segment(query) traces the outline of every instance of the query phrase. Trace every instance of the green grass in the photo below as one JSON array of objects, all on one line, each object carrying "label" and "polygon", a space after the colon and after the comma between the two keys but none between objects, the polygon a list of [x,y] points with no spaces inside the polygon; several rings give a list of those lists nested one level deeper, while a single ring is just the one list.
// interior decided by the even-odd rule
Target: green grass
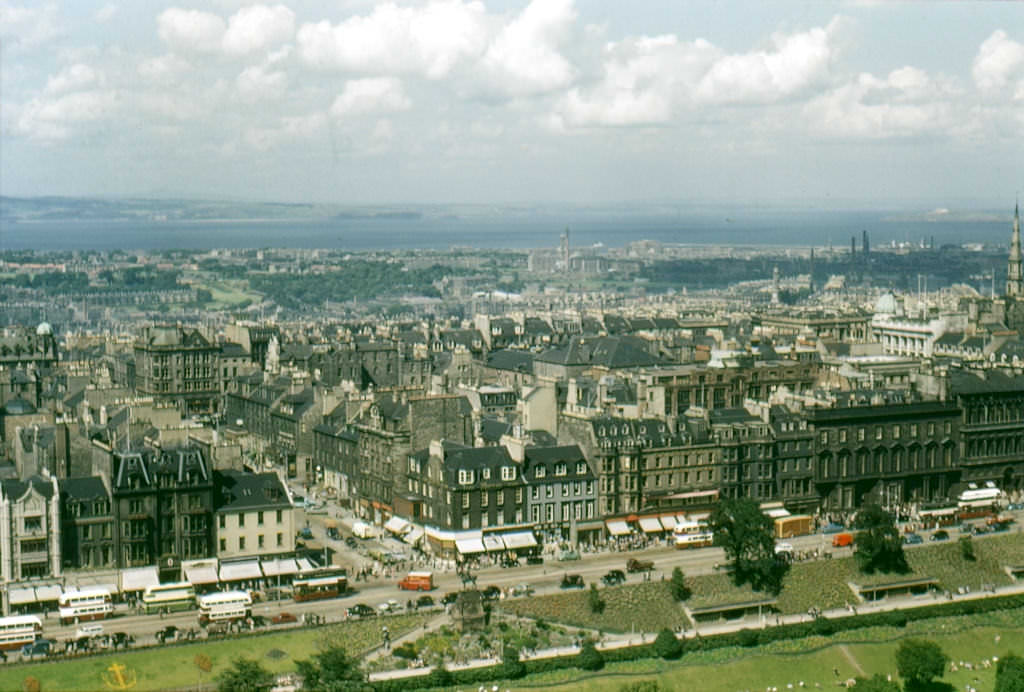
[{"label": "green grass", "polygon": [[256,292],[247,290],[244,282],[234,281],[212,281],[195,286],[199,289],[206,289],[210,291],[214,302],[207,307],[211,309],[228,308],[249,300],[255,303],[262,299],[262,295]]},{"label": "green grass", "polygon": [[[75,659],[56,659],[52,661],[20,665],[8,664],[0,668],[0,690],[20,690],[26,677],[31,676],[38,679],[44,692],[55,690],[95,690],[104,688],[103,675],[113,663],[122,664],[137,676],[137,684],[133,690],[156,690],[194,685],[200,681],[200,672],[194,661],[198,654],[206,655],[213,664],[211,672],[202,674],[202,681],[210,681],[239,656],[257,660],[273,673],[294,671],[294,661],[308,658],[319,650],[321,642],[338,641],[353,655],[361,656],[379,644],[381,621],[368,620],[349,622],[315,629],[299,628],[238,638],[213,640]],[[386,619],[393,638],[422,625],[431,618],[427,615],[404,615]],[[283,652],[284,655],[268,656],[269,652]]]}]

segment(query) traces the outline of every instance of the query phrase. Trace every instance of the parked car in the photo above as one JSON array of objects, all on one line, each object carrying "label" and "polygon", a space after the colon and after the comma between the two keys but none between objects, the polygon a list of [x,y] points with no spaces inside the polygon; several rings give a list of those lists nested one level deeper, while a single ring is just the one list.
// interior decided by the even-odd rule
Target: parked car
[{"label": "parked car", "polygon": [[526,558],[527,565],[538,565],[543,564],[544,560],[541,555],[531,555]]},{"label": "parked car", "polygon": [[26,643],[21,650],[21,656],[26,657],[33,658],[37,655],[46,656],[50,653],[53,643],[50,639],[40,638],[30,643]]},{"label": "parked car", "polygon": [[563,577],[559,588],[566,589],[581,589],[585,587],[585,583],[582,575],[576,574],[568,574]]},{"label": "parked car", "polygon": [[486,600],[497,600],[501,594],[501,589],[497,586],[491,585],[484,588],[481,592],[481,596]]},{"label": "parked car", "polygon": [[930,541],[944,541],[949,539],[949,534],[945,529],[941,529],[933,532],[930,537]]},{"label": "parked car", "polygon": [[975,535],[981,535],[993,532],[990,526],[983,524],[979,524],[974,526],[971,532]]},{"label": "parked car", "polygon": [[345,544],[351,549],[358,549],[359,545],[358,541],[352,536],[345,537]]},{"label": "parked car", "polygon": [[840,533],[846,529],[843,525],[835,523],[829,523],[824,526],[821,531],[823,534],[827,534]]},{"label": "parked car", "polygon": [[517,597],[522,596],[527,596],[531,595],[534,591],[533,587],[528,584],[524,583],[520,583],[512,587],[512,595]]},{"label": "parked car", "polygon": [[992,532],[1004,532],[1010,530],[1010,525],[1013,521],[1002,521],[991,524]]},{"label": "parked car", "polygon": [[178,628],[173,625],[169,625],[155,633],[155,637],[158,642],[162,644],[168,641],[174,641],[177,637]]},{"label": "parked car", "polygon": [[435,601],[431,596],[427,595],[421,595],[416,601],[416,608],[432,607],[435,605]]},{"label": "parked car", "polygon": [[338,540],[342,537],[336,527],[328,527],[326,531],[327,537],[333,540]]},{"label": "parked car", "polygon": [[581,559],[579,552],[574,550],[562,550],[558,557],[558,560],[563,562],[566,561],[576,561]]},{"label": "parked car", "polygon": [[923,543],[923,538],[919,534],[915,533],[910,533],[905,535],[903,540],[904,544],[911,545],[919,544]]},{"label": "parked car", "polygon": [[376,611],[368,605],[361,603],[352,606],[347,609],[347,613],[349,617],[371,617],[376,615]]},{"label": "parked car", "polygon": [[378,606],[378,610],[382,613],[393,613],[398,612],[402,609],[402,605],[396,599],[389,599],[388,601],[380,603]]},{"label": "parked car", "polygon": [[1015,502],[1008,505],[1007,509],[1011,511],[1017,511],[1024,510],[1024,502]]},{"label": "parked car", "polygon": [[281,612],[271,617],[271,622],[274,624],[285,624],[298,622],[298,618],[293,614],[289,612]]},{"label": "parked car", "polygon": [[625,573],[621,570],[610,570],[600,580],[607,586],[615,586],[624,583],[627,578]]}]

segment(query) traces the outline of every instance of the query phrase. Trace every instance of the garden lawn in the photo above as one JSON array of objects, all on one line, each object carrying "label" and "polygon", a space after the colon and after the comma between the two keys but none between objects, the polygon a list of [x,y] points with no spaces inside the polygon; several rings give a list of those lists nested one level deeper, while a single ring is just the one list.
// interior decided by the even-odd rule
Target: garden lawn
[{"label": "garden lawn", "polygon": [[[308,658],[319,650],[321,642],[338,641],[352,655],[361,656],[381,643],[381,623],[386,622],[394,638],[398,637],[430,620],[432,615],[404,615],[390,618],[348,622],[319,628],[296,628],[278,632],[165,646],[73,659],[56,658],[48,662],[0,665],[0,690],[20,690],[26,677],[32,676],[40,680],[42,692],[104,689],[103,675],[114,663],[123,665],[137,676],[136,690],[155,690],[191,686],[200,681],[209,682],[239,656],[257,660],[273,673],[295,671],[294,661]],[[211,672],[200,675],[194,659],[200,654],[207,656],[213,664]]]},{"label": "garden lawn", "polygon": [[592,613],[588,603],[588,590],[583,590],[502,602],[501,607],[504,611],[527,617],[609,632],[645,631],[654,632],[664,628],[674,629],[689,622],[680,606],[672,597],[667,582],[650,582],[599,589],[599,595],[606,605],[602,613]]},{"label": "garden lawn", "polygon": [[[853,556],[794,564],[785,578],[776,606],[784,614],[804,613],[813,606],[826,610],[857,602],[848,584],[872,585],[914,578],[935,578],[942,588],[954,591],[961,586],[968,586],[974,591],[982,590],[984,584],[1005,585],[1012,583],[1003,566],[1024,564],[1024,534],[1012,533],[974,539],[975,561],[964,560],[958,543],[954,541],[907,550],[906,555],[911,572],[906,574],[861,574]],[[686,605],[696,607],[744,602],[765,597],[746,586],[736,588],[727,574],[692,576],[686,580],[693,593]]]}]

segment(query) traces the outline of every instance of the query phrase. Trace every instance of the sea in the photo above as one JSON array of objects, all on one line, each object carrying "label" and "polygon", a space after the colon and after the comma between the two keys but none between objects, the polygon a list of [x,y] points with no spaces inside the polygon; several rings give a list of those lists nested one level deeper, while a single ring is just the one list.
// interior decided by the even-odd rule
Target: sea
[{"label": "sea", "polygon": [[560,234],[569,229],[571,247],[621,247],[640,240],[672,245],[849,248],[852,236],[860,249],[864,230],[868,232],[873,249],[894,243],[1007,245],[1011,231],[1010,220],[932,221],[894,217],[886,212],[833,212],[714,215],[658,215],[534,214],[517,216],[386,218],[160,221],[139,220],[89,221],[50,220],[32,221],[0,220],[0,250],[126,250],[282,248],[323,249],[357,252],[422,249],[440,251],[462,248],[522,250],[558,246]]}]

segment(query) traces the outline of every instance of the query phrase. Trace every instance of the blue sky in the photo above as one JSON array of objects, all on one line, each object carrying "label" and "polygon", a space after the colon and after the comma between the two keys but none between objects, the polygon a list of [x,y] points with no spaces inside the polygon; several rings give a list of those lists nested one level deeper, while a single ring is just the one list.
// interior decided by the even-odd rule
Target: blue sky
[{"label": "blue sky", "polygon": [[0,193],[7,195],[148,195],[355,203],[571,203],[735,200],[811,205],[941,207],[1009,206],[1024,183],[1024,3],[628,2],[601,0],[371,2],[367,1],[252,3],[224,0],[176,4],[145,0],[48,3],[0,0],[0,127]]}]

